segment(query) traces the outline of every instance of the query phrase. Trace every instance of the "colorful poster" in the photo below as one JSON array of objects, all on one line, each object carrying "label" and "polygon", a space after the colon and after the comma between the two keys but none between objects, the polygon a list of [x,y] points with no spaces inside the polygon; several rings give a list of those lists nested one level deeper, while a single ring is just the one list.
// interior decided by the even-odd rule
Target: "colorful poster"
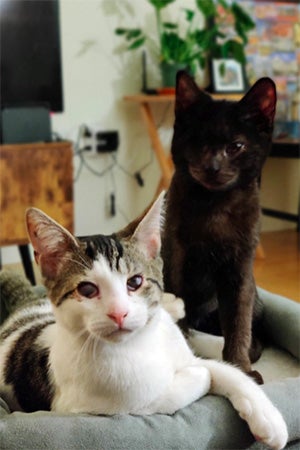
[{"label": "colorful poster", "polygon": [[249,0],[243,2],[243,7],[249,12],[256,22],[256,28],[250,33],[249,42],[246,49],[247,57],[247,64],[246,69],[247,75],[251,84],[258,78],[266,76],[271,77],[276,83],[278,94],[278,100],[276,118],[277,120],[294,121],[299,121],[300,117],[300,43],[300,5],[296,3],[280,2],[272,1]]}]

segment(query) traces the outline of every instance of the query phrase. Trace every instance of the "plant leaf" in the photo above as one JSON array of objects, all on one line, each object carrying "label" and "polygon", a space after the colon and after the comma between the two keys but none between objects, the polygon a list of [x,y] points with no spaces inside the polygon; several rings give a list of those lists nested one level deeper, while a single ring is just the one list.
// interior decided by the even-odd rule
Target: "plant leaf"
[{"label": "plant leaf", "polygon": [[236,21],[239,25],[245,31],[250,31],[251,29],[255,28],[255,24],[251,17],[250,16],[241,6],[234,2],[232,5],[231,9]]},{"label": "plant leaf", "polygon": [[196,30],[195,35],[195,40],[198,46],[205,50],[208,50],[211,46],[215,40],[218,35],[218,31],[216,26],[214,26],[214,27],[202,30]]},{"label": "plant leaf", "polygon": [[149,4],[150,2],[154,8],[158,10],[165,8],[168,4],[172,3],[177,0],[148,0]]},{"label": "plant leaf", "polygon": [[226,72],[226,69],[225,62],[222,62],[219,66],[219,72],[222,77],[224,77]]},{"label": "plant leaf", "polygon": [[178,28],[178,25],[174,23],[170,22],[165,22],[162,24],[164,28],[169,29],[173,29],[173,30]]},{"label": "plant leaf", "polygon": [[223,44],[223,49],[226,56],[224,57],[229,57],[234,59],[243,65],[246,61],[245,53],[244,52],[244,48],[243,44],[234,40],[229,40]]},{"label": "plant leaf", "polygon": [[128,40],[134,39],[140,37],[142,33],[140,29],[131,29],[127,31],[126,38]]},{"label": "plant leaf", "polygon": [[206,64],[206,58],[204,56],[200,55],[199,54],[198,61],[200,68],[204,69]]},{"label": "plant leaf", "polygon": [[216,7],[213,0],[196,0],[196,5],[200,12],[204,15],[206,19],[216,16],[217,10],[216,12]]},{"label": "plant leaf", "polygon": [[192,22],[193,19],[195,15],[195,12],[189,9],[184,9],[186,15],[186,19],[188,22]]},{"label": "plant leaf", "polygon": [[128,31],[128,29],[122,28],[118,28],[116,29],[115,30],[115,34],[118,35],[123,35],[127,33]]},{"label": "plant leaf", "polygon": [[141,37],[143,38],[138,39],[133,42],[132,43],[127,49],[130,50],[134,50],[140,47],[142,47],[145,41],[145,37]]}]

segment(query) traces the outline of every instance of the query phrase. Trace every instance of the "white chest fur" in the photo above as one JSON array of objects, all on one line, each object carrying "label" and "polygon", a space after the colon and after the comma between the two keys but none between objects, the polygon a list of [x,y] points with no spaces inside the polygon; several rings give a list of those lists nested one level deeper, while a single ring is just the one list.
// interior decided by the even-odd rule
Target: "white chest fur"
[{"label": "white chest fur", "polygon": [[[52,406],[55,410],[76,412],[81,411],[110,414],[117,412],[132,413],[139,411],[156,399],[165,391],[170,384],[178,367],[187,363],[187,359],[194,359],[177,328],[165,312],[160,311],[153,322],[124,342],[114,343],[104,343],[100,341],[82,339],[80,343],[76,340],[65,330],[59,330],[59,338],[54,345],[50,356],[56,383],[59,387]],[[181,346],[184,351],[181,359],[178,353]],[[170,349],[174,348],[174,354]]]}]

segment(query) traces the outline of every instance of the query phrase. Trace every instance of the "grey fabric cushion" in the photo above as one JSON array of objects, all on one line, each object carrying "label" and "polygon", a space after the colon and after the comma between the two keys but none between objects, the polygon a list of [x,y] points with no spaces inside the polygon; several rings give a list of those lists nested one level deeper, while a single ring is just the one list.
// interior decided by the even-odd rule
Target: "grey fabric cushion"
[{"label": "grey fabric cushion", "polygon": [[[208,449],[238,449],[249,448],[253,450],[260,450],[264,448],[260,443],[255,443],[246,423],[241,419],[226,399],[216,396],[208,395],[178,412],[174,416],[158,415],[142,417],[116,415],[112,417],[80,415],[63,415],[49,412],[23,413],[10,413],[5,403],[0,401],[0,448],[5,450],[20,449],[24,450],[40,449],[62,450],[93,449],[113,450],[122,449],[138,450],[145,449],[156,450],[179,449],[183,450]],[[258,291],[265,304],[264,327],[274,343],[299,358],[300,326],[300,305],[287,299],[262,290]],[[300,425],[299,421],[300,407],[300,378],[290,378],[283,381],[268,383],[262,387],[282,413],[287,423],[289,432],[289,443],[287,448],[300,449]]]},{"label": "grey fabric cushion", "polygon": [[258,290],[259,296],[264,301],[264,318],[263,327],[266,334],[274,345],[284,349],[300,360],[300,305],[294,301],[288,299],[259,288]]}]

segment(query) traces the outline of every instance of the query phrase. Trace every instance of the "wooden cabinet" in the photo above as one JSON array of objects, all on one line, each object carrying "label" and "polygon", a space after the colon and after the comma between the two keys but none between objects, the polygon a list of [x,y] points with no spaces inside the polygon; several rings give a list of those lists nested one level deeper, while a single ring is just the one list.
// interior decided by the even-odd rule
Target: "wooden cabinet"
[{"label": "wooden cabinet", "polygon": [[71,143],[67,142],[44,143],[5,145],[0,146],[0,246],[13,245],[23,245],[28,243],[28,239],[24,219],[26,209],[31,206],[39,208],[72,232],[73,228],[73,152]]},{"label": "wooden cabinet", "polygon": [[0,245],[20,245],[28,242],[24,218],[26,209],[31,206],[41,209],[69,230],[73,232],[73,152],[71,143],[67,142],[52,143],[7,145],[0,146]]}]

